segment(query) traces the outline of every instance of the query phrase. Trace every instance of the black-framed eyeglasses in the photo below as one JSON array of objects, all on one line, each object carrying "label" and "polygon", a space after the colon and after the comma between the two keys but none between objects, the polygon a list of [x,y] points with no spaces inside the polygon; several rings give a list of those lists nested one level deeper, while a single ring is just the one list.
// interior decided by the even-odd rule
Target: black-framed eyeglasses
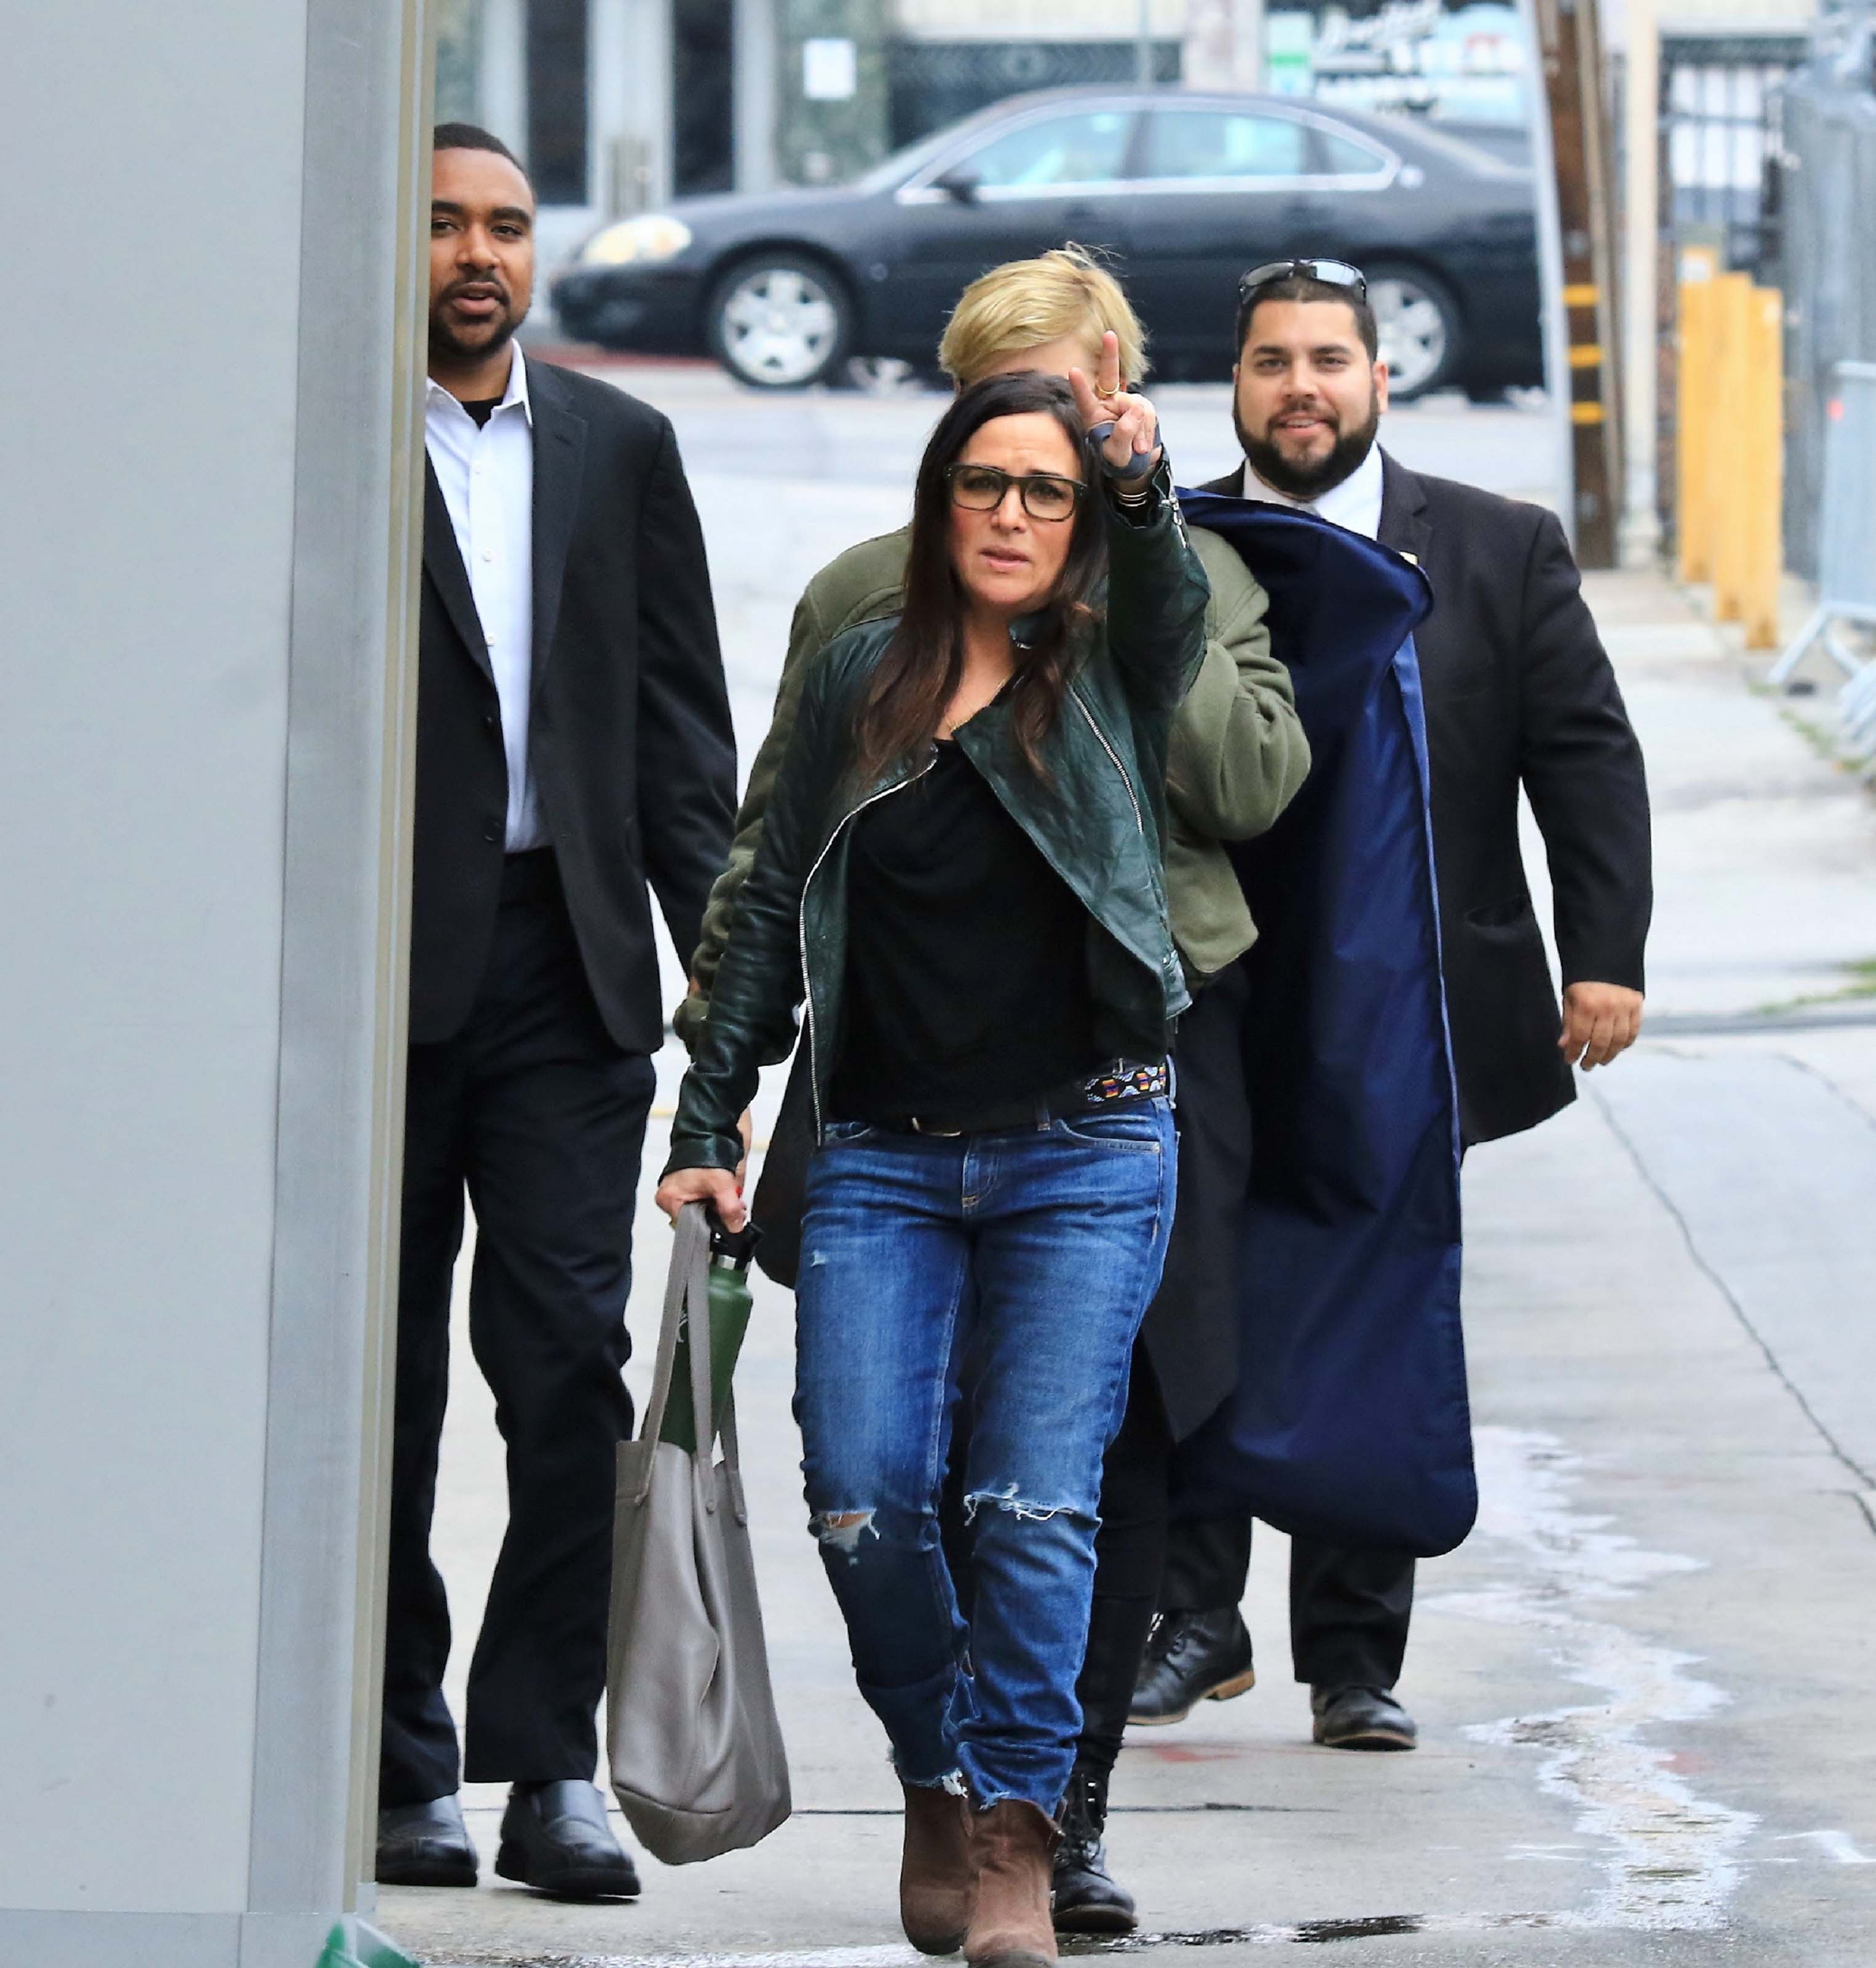
[{"label": "black-framed eyeglasses", "polygon": [[1294,258],[1263,264],[1243,274],[1237,286],[1240,301],[1264,286],[1294,278],[1304,278],[1352,290],[1360,299],[1367,299],[1367,281],[1362,271],[1351,264],[1335,259]]},{"label": "black-framed eyeglasses", "polygon": [[952,502],[963,509],[988,512],[1001,507],[1012,485],[1018,488],[1024,510],[1033,519],[1048,522],[1063,522],[1073,516],[1086,488],[1078,481],[1050,474],[1013,474],[988,465],[955,463],[946,468],[945,476]]}]

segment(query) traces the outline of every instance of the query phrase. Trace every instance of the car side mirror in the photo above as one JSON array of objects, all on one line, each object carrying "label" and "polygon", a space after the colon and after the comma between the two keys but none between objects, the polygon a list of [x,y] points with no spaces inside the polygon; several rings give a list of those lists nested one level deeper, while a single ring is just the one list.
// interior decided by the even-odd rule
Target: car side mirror
[{"label": "car side mirror", "polygon": [[975,202],[980,182],[978,174],[965,166],[957,166],[947,170],[932,180],[934,188],[940,189],[956,202],[967,204]]}]

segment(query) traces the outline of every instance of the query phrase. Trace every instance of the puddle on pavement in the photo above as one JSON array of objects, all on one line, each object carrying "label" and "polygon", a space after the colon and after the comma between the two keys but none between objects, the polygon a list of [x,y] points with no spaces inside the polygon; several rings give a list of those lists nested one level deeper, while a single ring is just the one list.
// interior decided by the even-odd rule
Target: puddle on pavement
[{"label": "puddle on pavement", "polygon": [[1483,1506],[1477,1537],[1514,1548],[1521,1575],[1477,1591],[1439,1594],[1426,1603],[1444,1612],[1532,1630],[1565,1677],[1595,1691],[1594,1703],[1477,1726],[1466,1732],[1478,1742],[1540,1752],[1539,1785],[1573,1808],[1578,1832],[1599,1841],[1603,1882],[1589,1907],[1555,1918],[1560,1928],[1707,1931],[1720,1926],[1742,1874],[1739,1850],[1758,1824],[1756,1816],[1698,1796],[1675,1766],[1674,1750],[1642,1740],[1661,1724],[1706,1719],[1731,1699],[1724,1690],[1688,1672],[1698,1659],[1659,1646],[1599,1613],[1665,1578],[1702,1568],[1692,1558],[1645,1551],[1580,1506],[1574,1494],[1581,1463],[1547,1435],[1483,1427],[1476,1434]]}]

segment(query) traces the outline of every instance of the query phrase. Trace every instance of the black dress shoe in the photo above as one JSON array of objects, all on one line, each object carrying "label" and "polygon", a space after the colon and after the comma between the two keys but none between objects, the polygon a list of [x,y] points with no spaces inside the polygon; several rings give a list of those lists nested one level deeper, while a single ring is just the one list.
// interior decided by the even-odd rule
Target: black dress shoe
[{"label": "black dress shoe", "polygon": [[1108,1781],[1107,1773],[1084,1764],[1075,1766],[1061,1815],[1061,1837],[1053,1860],[1053,1920],[1057,1933],[1111,1934],[1130,1933],[1137,1924],[1134,1898],[1116,1882],[1108,1872],[1103,1840]]},{"label": "black dress shoe", "polygon": [[560,1898],[577,1901],[638,1897],[642,1889],[633,1863],[611,1831],[603,1797],[592,1783],[575,1780],[515,1784],[503,1821],[495,1869],[498,1875]]},{"label": "black dress shoe", "polygon": [[1318,1744],[1334,1748],[1376,1751],[1412,1750],[1417,1745],[1417,1725],[1388,1691],[1367,1687],[1317,1685],[1311,1689],[1314,1740]]},{"label": "black dress shoe", "polygon": [[457,1796],[451,1795],[425,1803],[383,1808],[378,1814],[375,1878],[382,1885],[473,1889],[477,1882],[477,1854],[467,1831]]},{"label": "black dress shoe", "polygon": [[1130,1724],[1156,1725],[1182,1721],[1202,1699],[1226,1700],[1241,1694],[1255,1685],[1251,1638],[1236,1607],[1202,1611],[1163,1613],[1155,1623],[1128,1717]]}]

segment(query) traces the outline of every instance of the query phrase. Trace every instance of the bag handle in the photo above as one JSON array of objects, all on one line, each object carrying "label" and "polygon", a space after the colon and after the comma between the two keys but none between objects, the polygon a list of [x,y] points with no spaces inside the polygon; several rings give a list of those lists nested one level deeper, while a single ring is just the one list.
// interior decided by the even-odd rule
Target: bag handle
[{"label": "bag handle", "polygon": [[[681,1208],[674,1228],[674,1248],[664,1300],[652,1387],[641,1419],[638,1440],[654,1444],[661,1435],[674,1375],[678,1342],[686,1322],[686,1305],[702,1308],[702,1317],[691,1319],[694,1335],[691,1354],[694,1419],[700,1420],[709,1414],[709,1327],[707,1290],[708,1230],[703,1204],[692,1202]],[[642,1506],[649,1491],[654,1456],[643,1458],[639,1487],[631,1500]],[[705,1393],[702,1404],[697,1406],[696,1390],[700,1354]],[[694,1429],[706,1455],[708,1446],[700,1426]],[[700,1329],[704,1338],[701,1349],[696,1343],[695,1334]]]},{"label": "bag handle", "polygon": [[[710,1238],[705,1205],[694,1203],[684,1206],[684,1214],[695,1214],[699,1250],[687,1293],[688,1355],[693,1419],[693,1464],[699,1476],[709,1476],[715,1439],[711,1350],[713,1337],[708,1295],[708,1266]],[[715,1485],[707,1481],[702,1486],[707,1512],[713,1513],[716,1506]]]},{"label": "bag handle", "polygon": [[739,1467],[739,1442],[737,1432],[733,1387],[726,1392],[725,1410],[720,1432],[723,1445],[723,1469],[727,1477],[733,1511],[739,1526],[747,1526],[748,1510]]}]

